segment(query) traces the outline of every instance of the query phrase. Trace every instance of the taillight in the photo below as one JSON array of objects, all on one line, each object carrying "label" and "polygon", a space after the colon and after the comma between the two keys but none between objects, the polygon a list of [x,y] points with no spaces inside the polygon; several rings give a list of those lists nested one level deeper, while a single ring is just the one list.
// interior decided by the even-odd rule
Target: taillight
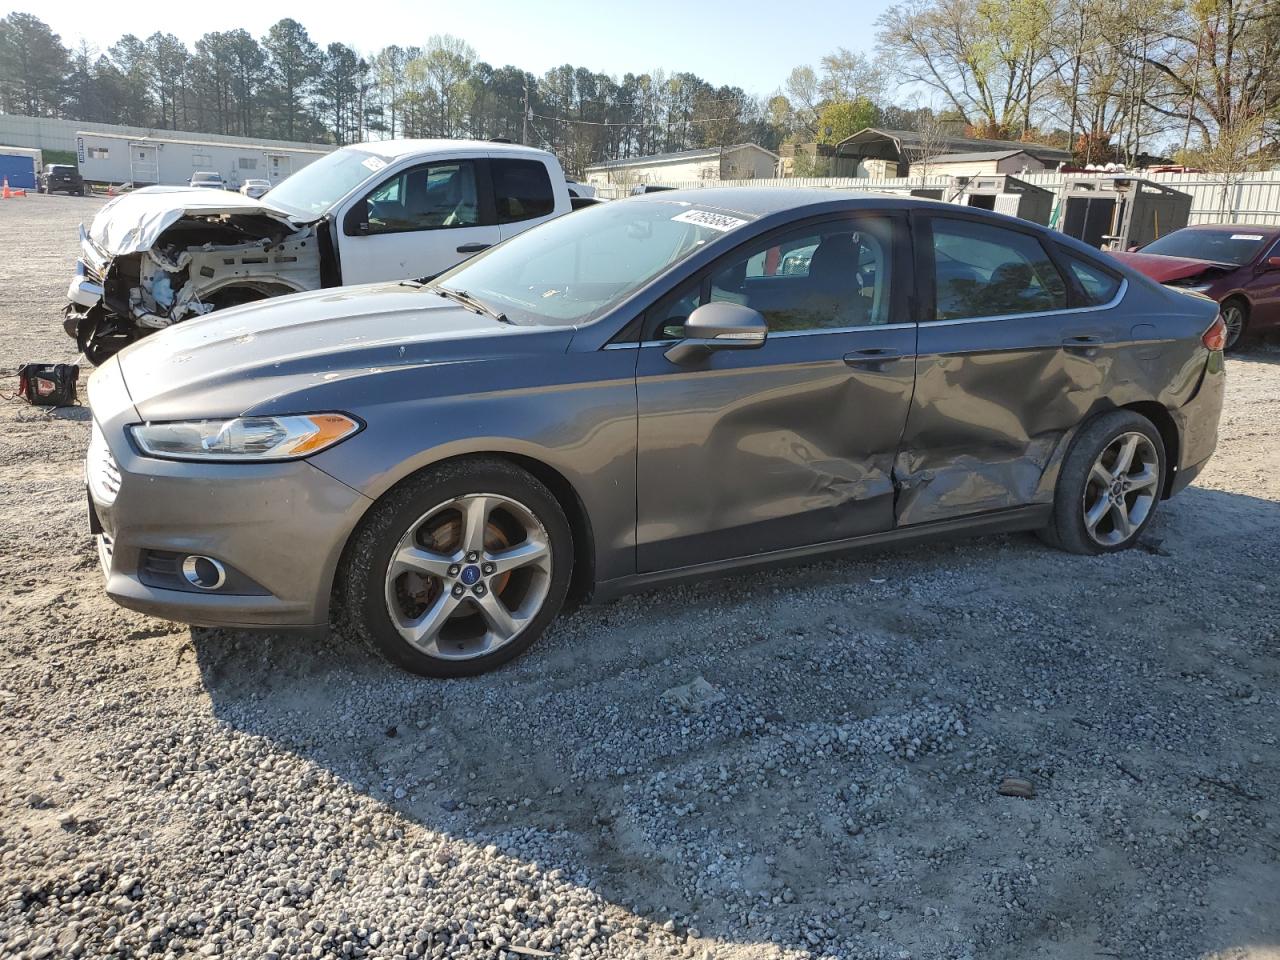
[{"label": "taillight", "polygon": [[1226,345],[1227,330],[1220,313],[1202,336],[1202,343],[1211,351],[1223,351]]}]

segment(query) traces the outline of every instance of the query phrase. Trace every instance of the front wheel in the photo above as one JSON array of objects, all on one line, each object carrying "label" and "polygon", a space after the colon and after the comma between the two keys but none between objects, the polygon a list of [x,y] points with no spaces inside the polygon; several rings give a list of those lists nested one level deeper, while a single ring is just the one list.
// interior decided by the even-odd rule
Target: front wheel
[{"label": "front wheel", "polygon": [[1098,417],[1086,424],[1072,443],[1059,474],[1051,523],[1044,538],[1070,552],[1082,554],[1112,553],[1133,546],[1151,521],[1161,497],[1166,470],[1164,445],[1152,422],[1132,410],[1116,410]]},{"label": "front wheel", "polygon": [[1238,298],[1233,298],[1223,302],[1220,309],[1226,332],[1224,350],[1231,350],[1237,345],[1245,334],[1248,318],[1248,303]]},{"label": "front wheel", "polygon": [[441,465],[406,481],[375,506],[349,544],[339,587],[345,626],[390,662],[411,672],[434,677],[459,677],[480,674],[508,661],[532,645],[558,615],[567,593],[573,562],[572,536],[565,514],[551,492],[532,475],[502,460],[476,459]]}]

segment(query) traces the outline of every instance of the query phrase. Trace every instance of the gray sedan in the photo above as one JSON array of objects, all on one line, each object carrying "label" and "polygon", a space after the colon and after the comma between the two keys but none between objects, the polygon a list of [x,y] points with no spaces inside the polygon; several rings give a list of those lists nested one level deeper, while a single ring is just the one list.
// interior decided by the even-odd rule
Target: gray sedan
[{"label": "gray sedan", "polygon": [[1020,220],[928,201],[827,191],[712,189],[652,194],[583,210],[512,239],[435,279],[316,291],[223,311],[170,328],[127,349],[91,377],[90,515],[111,596],[129,608],[196,625],[278,628],[344,623],[398,666],[435,677],[481,673],[528,649],[571,597],[606,599],[636,588],[874,544],[963,533],[1036,529],[1048,542],[1082,555],[1119,551],[1136,543],[1160,503],[1194,479],[1214,450],[1223,395],[1223,325],[1211,300],[1163,288],[1077,242]]}]

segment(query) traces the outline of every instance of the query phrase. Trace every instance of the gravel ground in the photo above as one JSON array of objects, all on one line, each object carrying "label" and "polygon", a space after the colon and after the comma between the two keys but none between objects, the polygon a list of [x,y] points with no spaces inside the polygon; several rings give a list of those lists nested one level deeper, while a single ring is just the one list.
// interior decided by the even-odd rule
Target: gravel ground
[{"label": "gravel ground", "polygon": [[[0,587],[0,944],[1,956],[460,957],[977,958],[1280,958],[1280,693],[1280,581],[1280,350],[1264,345],[1229,361],[1230,387],[1219,454],[1196,485],[1162,508],[1143,549],[1097,560],[1066,556],[1021,535],[892,551],[647,594],[574,613],[518,663],[478,680],[439,682],[405,677],[344,640],[190,630],[118,609],[105,599],[85,521],[80,459],[88,437],[87,412],[0,404],[0,495],[6,505]],[[71,359],[58,313],[75,250],[75,227],[101,200],[33,197],[0,205],[0,371],[12,386],[18,361]],[[1006,776],[1031,782],[1031,800],[997,792]]]}]

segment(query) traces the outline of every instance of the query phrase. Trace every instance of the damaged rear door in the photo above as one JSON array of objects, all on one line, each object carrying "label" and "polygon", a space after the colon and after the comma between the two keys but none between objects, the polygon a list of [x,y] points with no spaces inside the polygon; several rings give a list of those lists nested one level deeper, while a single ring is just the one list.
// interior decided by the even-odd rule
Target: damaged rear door
[{"label": "damaged rear door", "polygon": [[916,387],[895,471],[898,489],[897,520],[902,526],[1027,505],[1044,496],[1040,481],[1065,435],[1083,419],[1102,395],[1111,350],[1119,335],[1103,311],[1082,305],[1083,291],[1064,277],[1035,231],[999,226],[951,213],[944,215],[918,215],[912,226],[917,242],[917,266],[925,307],[919,329]]},{"label": "damaged rear door", "polygon": [[[890,530],[894,521],[891,470],[912,393],[916,331],[907,309],[911,267],[905,217],[878,213],[829,217],[777,230],[739,246],[673,292],[648,312],[637,364],[638,436],[637,559],[640,572],[711,562]],[[761,312],[770,330],[760,349],[718,352],[692,365],[677,365],[665,356],[686,317],[699,304],[716,301],[738,302]]]}]

